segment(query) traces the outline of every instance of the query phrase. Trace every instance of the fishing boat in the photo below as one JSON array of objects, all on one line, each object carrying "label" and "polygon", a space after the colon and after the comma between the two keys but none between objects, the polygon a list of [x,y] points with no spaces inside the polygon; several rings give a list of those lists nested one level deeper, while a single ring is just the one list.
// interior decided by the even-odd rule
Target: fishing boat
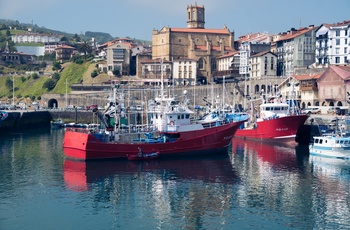
[{"label": "fishing boat", "polygon": [[331,158],[350,159],[350,137],[347,126],[349,122],[348,119],[341,119],[341,121],[337,117],[334,121],[334,129],[332,132],[324,133],[323,135],[315,136],[313,138],[313,142],[309,146],[309,151],[310,155],[322,156]]},{"label": "fishing boat", "polygon": [[[238,128],[244,121],[225,123],[218,123],[209,127],[205,127],[201,124],[190,120],[191,111],[180,106],[168,104],[164,109],[152,111],[148,115],[153,118],[151,124],[144,126],[131,124],[131,126],[124,123],[126,114],[120,113],[115,113],[116,116],[112,119],[107,116],[107,118],[111,123],[107,123],[106,128],[92,131],[87,129],[77,128],[66,128],[63,146],[66,157],[73,158],[86,160],[93,159],[124,158],[135,153],[140,147],[145,153],[152,152],[158,152],[158,157],[172,156],[197,155],[212,154],[219,150],[226,148],[230,145],[232,137]],[[117,107],[116,111],[124,111]]]},{"label": "fishing boat", "polygon": [[127,155],[133,155],[140,147],[144,153],[158,152],[158,157],[180,156],[214,154],[219,150],[226,149],[230,144],[232,139],[239,126],[245,121],[229,122],[218,122],[210,126],[204,127],[202,124],[191,119],[193,113],[188,107],[189,101],[186,96],[187,92],[185,90],[181,98],[177,100],[173,97],[164,95],[163,84],[161,84],[160,95],[149,101],[146,119],[150,121],[143,124],[143,120],[135,123],[132,122],[135,114],[129,113],[125,105],[125,101],[124,92],[117,87],[113,87],[114,92],[113,101],[111,101],[108,108],[101,114],[97,109],[94,110],[104,125],[104,129],[89,130],[78,128],[67,128],[65,132],[63,146],[64,152],[66,157],[86,160],[95,159],[107,159],[112,158],[127,159]]},{"label": "fishing boat", "polygon": [[0,111],[0,126],[2,122],[8,117],[8,113],[5,111]]},{"label": "fishing boat", "polygon": [[[309,116],[300,113],[292,108],[289,103],[281,102],[279,98],[272,98],[265,104],[265,99],[261,99],[263,103],[259,105],[260,112],[250,116],[249,121],[241,128],[235,133],[235,137],[239,137],[263,141],[278,142],[291,143],[295,143],[295,138],[298,130],[305,122]],[[253,106],[251,110],[255,110]]]},{"label": "fishing boat", "polygon": [[56,119],[58,120],[53,120],[50,122],[52,130],[53,129],[60,128],[64,127],[64,123],[62,119]]},{"label": "fishing boat", "polygon": [[350,136],[344,136],[336,134],[332,134],[334,135],[328,135],[316,136],[314,137],[314,141],[313,143],[309,145],[309,150],[310,154],[323,156],[326,157],[337,158],[346,159],[350,159]]},{"label": "fishing boat", "polygon": [[133,161],[141,161],[150,160],[154,159],[158,157],[158,152],[144,153],[141,148],[139,148],[139,152],[137,154],[133,154],[127,155],[128,160]]}]

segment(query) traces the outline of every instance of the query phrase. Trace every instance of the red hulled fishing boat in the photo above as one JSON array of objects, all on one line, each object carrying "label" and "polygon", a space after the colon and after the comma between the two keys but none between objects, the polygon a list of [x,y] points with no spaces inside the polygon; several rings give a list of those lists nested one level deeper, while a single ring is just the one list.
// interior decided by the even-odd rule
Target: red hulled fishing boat
[{"label": "red hulled fishing boat", "polygon": [[298,112],[298,110],[291,108],[290,104],[286,103],[279,102],[279,99],[274,99],[269,102],[260,105],[260,113],[256,116],[251,116],[251,119],[245,123],[245,126],[241,128],[236,132],[235,136],[250,139],[275,142],[295,143],[295,138],[298,130],[305,122],[308,118],[308,115],[303,115]]},{"label": "red hulled fishing boat", "polygon": [[[70,158],[83,159],[83,160],[98,159],[121,158],[127,159],[127,155],[132,155],[138,152],[140,147],[143,153],[147,153],[158,152],[158,157],[175,156],[212,154],[229,146],[232,138],[239,127],[244,121],[231,122],[223,121],[204,127],[201,123],[191,119],[192,111],[188,109],[188,101],[184,92],[185,99],[181,102],[169,97],[161,96],[149,101],[148,106],[146,125],[131,123],[133,114],[128,113],[124,106],[123,93],[116,96],[104,113],[100,113],[96,108],[95,111],[103,122],[105,127],[104,129],[96,130],[91,130],[79,128],[66,128],[63,146],[65,155]],[[116,91],[113,95],[117,95]]]}]

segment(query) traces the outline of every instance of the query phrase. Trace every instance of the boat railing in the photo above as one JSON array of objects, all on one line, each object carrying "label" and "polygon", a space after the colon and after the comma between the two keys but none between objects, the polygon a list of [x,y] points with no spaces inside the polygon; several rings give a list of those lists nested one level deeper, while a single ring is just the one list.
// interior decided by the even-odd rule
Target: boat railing
[{"label": "boat railing", "polygon": [[87,134],[91,132],[91,130],[84,128],[69,127],[68,128],[67,126],[66,131],[75,132],[83,133]]},{"label": "boat railing", "polygon": [[145,132],[149,132],[156,131],[154,125],[147,124],[141,125],[137,125],[134,124],[130,125],[121,125],[118,128],[119,133],[134,133]]}]

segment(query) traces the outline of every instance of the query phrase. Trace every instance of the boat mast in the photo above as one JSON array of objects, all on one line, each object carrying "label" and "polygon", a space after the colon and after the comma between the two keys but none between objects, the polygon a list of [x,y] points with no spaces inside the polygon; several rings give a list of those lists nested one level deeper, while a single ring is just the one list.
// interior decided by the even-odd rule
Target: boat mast
[{"label": "boat mast", "polygon": [[165,108],[165,104],[166,102],[164,96],[164,83],[163,66],[163,58],[161,58],[161,111],[162,121],[161,119],[162,124],[161,131],[164,131],[166,126]]}]

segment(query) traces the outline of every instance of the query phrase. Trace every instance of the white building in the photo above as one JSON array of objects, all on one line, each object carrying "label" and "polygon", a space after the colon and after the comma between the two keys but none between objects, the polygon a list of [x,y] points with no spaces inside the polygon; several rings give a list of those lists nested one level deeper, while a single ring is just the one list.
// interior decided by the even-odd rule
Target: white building
[{"label": "white building", "polygon": [[329,44],[330,48],[328,53],[329,55],[329,64],[336,65],[344,65],[349,63],[349,44],[350,36],[349,38],[350,30],[350,21],[346,21],[346,22],[341,23],[331,26],[329,32]]},{"label": "white building", "polygon": [[11,38],[14,43],[42,43],[55,42],[59,42],[60,40],[63,36],[61,35],[42,34],[32,33],[27,33],[25,34],[20,34],[12,35]]},{"label": "white building", "polygon": [[177,59],[173,61],[173,79],[175,84],[179,85],[183,85],[196,84],[197,78],[197,61],[193,59]]},{"label": "white building", "polygon": [[349,64],[349,60],[350,58],[349,54],[350,44],[350,20],[344,21],[339,23],[331,24],[322,24],[316,32],[316,48],[315,59],[316,65],[321,65],[325,67],[329,65],[344,65]]},{"label": "white building", "polygon": [[256,78],[261,79],[259,78],[268,77],[266,78],[274,77],[276,76],[277,56],[277,55],[269,51],[265,51],[251,56],[249,60],[250,60],[250,66],[251,70],[250,71],[250,75],[251,79]]}]

